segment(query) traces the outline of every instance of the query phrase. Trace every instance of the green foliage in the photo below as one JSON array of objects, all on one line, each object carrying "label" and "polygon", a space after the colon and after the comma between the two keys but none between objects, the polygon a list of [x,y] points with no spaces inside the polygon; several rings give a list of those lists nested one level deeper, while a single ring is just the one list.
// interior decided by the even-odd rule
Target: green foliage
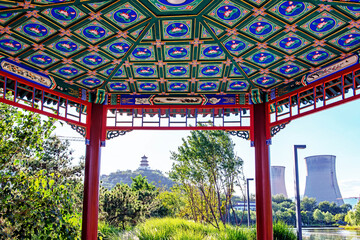
[{"label": "green foliage", "polygon": [[49,137],[54,128],[54,120],[51,119],[42,121],[40,115],[26,111],[21,111],[15,108],[2,103],[0,105],[0,170],[5,168],[10,163],[16,159],[19,155],[29,157],[39,157],[43,146],[43,140]]},{"label": "green foliage", "polygon": [[108,223],[113,226],[118,227],[125,229],[128,224],[135,225],[141,220],[145,217],[142,210],[143,208],[138,200],[138,194],[134,191],[127,185],[123,184],[117,184],[114,188],[110,190],[106,190],[103,194],[102,206],[105,213],[107,214],[105,218]]},{"label": "green foliage", "polygon": [[329,224],[330,223],[334,222],[334,217],[331,213],[327,211],[324,215],[324,218],[325,222]]},{"label": "green foliage", "polygon": [[287,198],[283,195],[282,194],[280,195],[276,195],[272,197],[272,201],[273,201],[272,205],[274,214],[274,218],[278,221],[285,222],[285,223],[290,225],[294,225],[296,220],[295,205],[295,204],[292,200]]},{"label": "green foliage", "polygon": [[[331,203],[327,201],[321,202],[317,206],[315,198],[304,197],[300,204],[301,208],[301,217],[303,225],[330,225],[335,223],[339,221],[343,221],[347,212],[351,209],[351,205],[345,204],[341,206],[337,206],[335,203]],[[273,197],[273,214],[275,219],[285,222],[287,224],[295,226],[296,217],[295,212],[295,206],[294,202],[290,199],[285,198],[283,195],[277,195]]]},{"label": "green foliage", "polygon": [[324,221],[325,219],[324,213],[320,210],[318,209],[316,209],[313,214],[313,216],[315,220],[320,222],[320,223]]},{"label": "green foliage", "polygon": [[281,222],[275,222],[273,226],[273,239],[276,240],[296,240],[297,238],[297,237],[293,230],[287,225],[283,222],[279,221]]},{"label": "green foliage", "polygon": [[158,217],[175,217],[179,216],[180,211],[185,207],[186,201],[184,197],[179,188],[173,187],[170,191],[166,191],[160,192],[157,198],[159,200],[160,204],[159,208],[155,211],[151,213],[151,216]]},{"label": "green foliage", "polygon": [[[77,239],[80,227],[78,208],[80,189],[79,184],[82,168],[77,166],[70,168],[71,154],[67,145],[62,144],[56,137],[48,138],[54,128],[54,120],[50,119],[43,120],[39,115],[2,104],[0,104],[0,187],[0,239]],[[61,174],[68,172],[67,179]],[[58,148],[63,152],[56,152]]]},{"label": "green foliage", "polygon": [[345,221],[349,224],[353,226],[360,226],[360,202],[358,202],[355,206],[353,210],[349,211],[345,217]]},{"label": "green foliage", "polygon": [[101,203],[102,208],[105,213],[105,220],[111,225],[115,227],[119,227],[123,230],[130,226],[135,226],[140,222],[144,221],[146,217],[150,216],[150,213],[158,208],[159,203],[157,199],[158,192],[155,187],[155,186],[149,183],[146,178],[141,176],[134,178],[131,188],[125,184],[118,184],[110,190],[104,189],[101,195]]},{"label": "green foliage", "polygon": [[301,210],[302,211],[313,212],[317,207],[316,199],[314,198],[310,198],[306,196],[301,200],[300,206]]},{"label": "green foliage", "polygon": [[185,216],[197,221],[205,221],[212,224],[219,229],[220,226],[218,220],[225,224],[231,204],[231,200],[235,186],[242,184],[238,176],[243,176],[242,168],[243,162],[241,158],[237,157],[234,151],[234,145],[228,133],[221,131],[191,131],[190,136],[183,140],[183,144],[178,148],[178,152],[172,152],[172,159],[175,162],[170,173],[170,177],[181,186],[187,198],[187,209]]}]

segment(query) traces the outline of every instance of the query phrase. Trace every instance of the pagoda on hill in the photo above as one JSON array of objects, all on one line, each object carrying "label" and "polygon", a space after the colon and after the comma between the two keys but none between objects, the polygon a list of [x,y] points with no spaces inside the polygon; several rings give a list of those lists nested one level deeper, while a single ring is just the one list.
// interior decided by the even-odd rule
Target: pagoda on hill
[{"label": "pagoda on hill", "polygon": [[149,158],[144,155],[141,159],[140,166],[138,169],[139,170],[150,170],[150,168],[149,163],[147,159]]}]

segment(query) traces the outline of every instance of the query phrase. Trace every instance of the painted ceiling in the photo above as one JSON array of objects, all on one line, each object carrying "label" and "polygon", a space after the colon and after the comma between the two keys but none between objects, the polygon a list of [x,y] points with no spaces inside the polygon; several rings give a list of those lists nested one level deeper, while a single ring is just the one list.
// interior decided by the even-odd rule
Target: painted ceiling
[{"label": "painted ceiling", "polygon": [[303,76],[354,54],[360,48],[360,0],[352,1],[318,1],[312,0],[297,2],[293,1],[263,0],[140,0],[79,1],[55,0],[7,1],[1,0],[0,5],[0,53],[3,58],[52,78],[54,89],[69,95],[83,98],[85,93],[87,100],[93,100],[87,96],[92,95],[99,99],[109,96],[115,98],[125,95],[157,95],[182,96],[214,94],[219,95],[237,94],[242,96],[263,93],[282,94],[300,87],[294,82],[299,82]]}]

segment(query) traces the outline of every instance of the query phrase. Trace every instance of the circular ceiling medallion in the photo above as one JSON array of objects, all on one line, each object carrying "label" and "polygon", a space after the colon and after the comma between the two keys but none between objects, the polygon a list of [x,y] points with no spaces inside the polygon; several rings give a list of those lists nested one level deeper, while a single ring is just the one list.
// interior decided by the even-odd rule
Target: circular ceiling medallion
[{"label": "circular ceiling medallion", "polygon": [[100,56],[96,55],[88,55],[83,58],[83,63],[88,64],[86,65],[91,65],[93,66],[101,64],[103,60]]},{"label": "circular ceiling medallion", "polygon": [[30,24],[26,24],[23,29],[25,33],[30,35],[31,36],[38,37],[42,37],[46,36],[48,32],[47,28],[39,24],[31,23]]},{"label": "circular ceiling medallion", "polygon": [[305,7],[305,5],[301,2],[289,1],[285,1],[287,2],[283,2],[279,7],[279,13],[285,16],[295,16],[300,14],[304,11]]},{"label": "circular ceiling medallion", "polygon": [[217,11],[217,16],[222,19],[228,21],[234,20],[238,18],[239,18],[240,14],[241,14],[240,9],[234,6],[228,5],[227,5],[220,7]]},{"label": "circular ceiling medallion", "polygon": [[256,82],[261,85],[266,86],[270,85],[274,83],[275,83],[275,79],[270,77],[263,77],[256,79]]},{"label": "circular ceiling medallion", "polygon": [[51,57],[45,55],[37,54],[38,55],[34,55],[31,57],[31,61],[36,64],[43,65],[47,65],[51,63],[53,61]]},{"label": "circular ceiling medallion", "polygon": [[289,75],[295,74],[299,72],[300,70],[300,68],[298,66],[294,65],[288,65],[281,67],[279,70],[282,74]]},{"label": "circular ceiling medallion", "polygon": [[174,76],[181,76],[186,74],[187,73],[187,69],[183,67],[179,66],[175,66],[169,69],[169,73]]},{"label": "circular ceiling medallion", "polygon": [[[120,69],[116,72],[118,73],[115,73],[114,77],[118,77],[122,75],[123,71]],[[108,76],[111,75],[111,74],[114,69],[115,68],[108,68],[110,69],[106,70],[106,73]]]},{"label": "circular ceiling medallion", "polygon": [[147,91],[151,91],[156,90],[157,86],[155,84],[151,83],[141,83],[139,87],[143,90]]},{"label": "circular ceiling medallion", "polygon": [[335,25],[335,20],[331,18],[327,17],[323,17],[325,18],[319,18],[310,23],[310,29],[316,32],[325,32],[331,30]]},{"label": "circular ceiling medallion", "polygon": [[115,43],[111,45],[110,44],[109,50],[114,53],[119,54],[121,54],[127,52],[127,51],[130,47],[127,43],[119,42],[120,43]]},{"label": "circular ceiling medallion", "polygon": [[199,88],[202,90],[214,90],[217,86],[218,85],[212,82],[208,82],[206,83],[202,83]]},{"label": "circular ceiling medallion", "polygon": [[95,86],[101,83],[101,81],[99,79],[95,78],[88,78],[83,80],[82,79],[82,84],[89,86]]},{"label": "circular ceiling medallion", "polygon": [[104,37],[106,32],[105,29],[99,26],[88,26],[83,30],[83,34],[87,37],[93,39],[98,39]]},{"label": "circular ceiling medallion", "polygon": [[137,14],[134,10],[130,9],[120,9],[114,13],[114,18],[117,22],[124,23],[130,23],[136,20],[137,18]]},{"label": "circular ceiling medallion", "polygon": [[15,40],[9,39],[3,39],[1,40],[0,41],[0,48],[4,49],[3,50],[15,52],[20,50],[22,46],[21,43]]},{"label": "circular ceiling medallion", "polygon": [[256,35],[264,35],[269,34],[272,30],[273,29],[272,25],[266,22],[256,22],[252,24],[251,25],[249,29],[250,32]]},{"label": "circular ceiling medallion", "polygon": [[216,57],[220,56],[223,52],[220,48],[221,47],[215,46],[211,46],[209,47],[208,47],[204,49],[203,54],[207,57]]},{"label": "circular ceiling medallion", "polygon": [[338,43],[340,46],[347,47],[351,47],[360,43],[360,34],[354,33],[356,34],[349,34],[345,35],[340,38],[339,37]]},{"label": "circular ceiling medallion", "polygon": [[63,7],[57,8],[52,8],[51,11],[52,16],[57,19],[60,20],[66,21],[70,21],[74,19],[76,17],[77,13],[75,9],[71,7],[67,6]]},{"label": "circular ceiling medallion", "polygon": [[170,56],[174,58],[181,58],[185,57],[188,53],[186,49],[182,47],[174,47],[168,50],[169,57]]},{"label": "circular ceiling medallion", "polygon": [[171,84],[170,84],[169,88],[176,91],[176,90],[180,91],[178,90],[185,90],[187,87],[187,85],[183,83],[173,83]]},{"label": "circular ceiling medallion", "polygon": [[183,6],[191,3],[195,1],[196,0],[158,0],[160,3],[171,6]]},{"label": "circular ceiling medallion", "polygon": [[275,59],[274,55],[273,55],[270,53],[258,53],[253,56],[253,61],[254,61],[259,64],[268,64],[274,61]]},{"label": "circular ceiling medallion", "polygon": [[55,48],[60,51],[65,52],[71,52],[75,51],[78,47],[74,42],[68,41],[58,41],[60,42],[56,43]]},{"label": "circular ceiling medallion", "polygon": [[138,47],[140,48],[135,48],[135,49],[132,54],[135,58],[144,59],[149,58],[151,55],[152,54],[150,50],[146,48]]},{"label": "circular ceiling medallion", "polygon": [[321,50],[319,51],[314,51],[309,53],[306,57],[309,61],[313,61],[317,62],[322,61],[328,58],[329,56],[330,55],[326,52]]},{"label": "circular ceiling medallion", "polygon": [[282,48],[287,49],[294,49],[300,47],[302,43],[301,39],[300,39],[296,37],[288,37],[283,39],[279,42],[279,46]]},{"label": "circular ceiling medallion", "polygon": [[217,74],[221,71],[220,70],[218,67],[214,66],[208,66],[203,68],[202,67],[201,73],[204,75],[208,76],[212,76]]},{"label": "circular ceiling medallion", "polygon": [[122,91],[127,89],[127,86],[125,84],[121,83],[111,83],[109,87],[114,90]]},{"label": "circular ceiling medallion", "polygon": [[248,85],[244,82],[240,81],[236,81],[236,82],[231,83],[229,86],[230,89],[235,90],[242,90],[246,88],[247,86]]},{"label": "circular ceiling medallion", "polygon": [[240,51],[244,49],[245,49],[246,45],[244,42],[237,40],[232,40],[230,41],[229,41],[225,43],[225,47],[230,51]]},{"label": "circular ceiling medallion", "polygon": [[154,74],[155,73],[154,69],[153,69],[149,67],[139,67],[141,68],[137,68],[136,71],[139,75],[146,76],[150,76]]},{"label": "circular ceiling medallion", "polygon": [[64,68],[60,68],[58,71],[58,73],[59,73],[66,76],[73,76],[77,74],[78,74],[78,70],[72,67],[62,67]]},{"label": "circular ceiling medallion", "polygon": [[179,37],[183,36],[187,34],[189,30],[187,25],[182,23],[173,23],[166,28],[166,32],[171,36],[175,37]]}]

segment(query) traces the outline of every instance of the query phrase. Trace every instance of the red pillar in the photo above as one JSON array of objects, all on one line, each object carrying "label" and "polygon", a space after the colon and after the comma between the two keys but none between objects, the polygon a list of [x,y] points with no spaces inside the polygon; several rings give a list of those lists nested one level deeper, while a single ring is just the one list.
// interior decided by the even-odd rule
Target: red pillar
[{"label": "red pillar", "polygon": [[269,150],[266,137],[268,129],[268,125],[269,117],[266,110],[266,103],[260,104],[254,104],[254,117],[253,115],[254,123],[254,136],[255,158],[255,173],[256,195],[256,218],[257,236],[257,240],[273,240],[272,213],[272,203],[271,194],[270,173]]},{"label": "red pillar", "polygon": [[90,126],[88,130],[90,134],[89,135],[89,141],[86,147],[85,172],[84,187],[84,192],[82,224],[82,240],[97,240],[98,222],[99,200],[99,177],[100,173],[101,143],[101,135],[103,126],[104,116],[104,109],[103,105],[99,104],[92,104],[90,116]]}]

